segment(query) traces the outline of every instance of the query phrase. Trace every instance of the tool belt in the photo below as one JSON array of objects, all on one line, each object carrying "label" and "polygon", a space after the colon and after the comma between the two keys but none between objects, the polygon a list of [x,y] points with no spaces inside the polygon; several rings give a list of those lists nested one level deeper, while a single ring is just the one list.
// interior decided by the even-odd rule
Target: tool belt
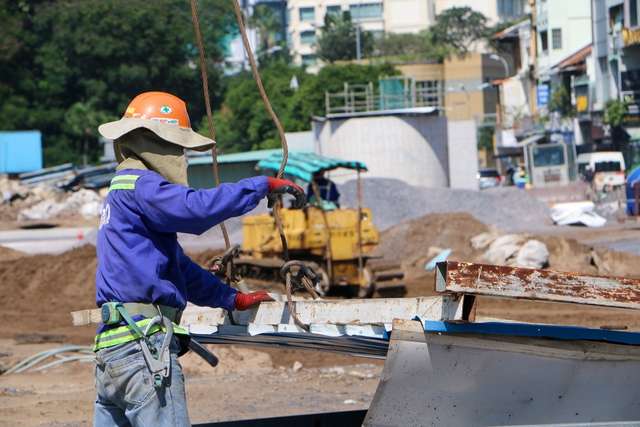
[{"label": "tool belt", "polygon": [[175,308],[162,305],[157,305],[141,303],[120,303],[110,302],[102,305],[100,310],[101,314],[101,323],[107,325],[116,324],[126,320],[122,316],[120,312],[116,307],[120,304],[129,316],[133,316],[142,315],[149,318],[152,318],[160,314],[168,319],[175,324],[179,324],[182,316],[182,310]]},{"label": "tool belt", "polygon": [[[92,323],[102,323],[108,325],[114,325],[124,322],[128,323],[126,327],[119,327],[97,335],[94,346],[94,351],[140,338],[144,358],[153,377],[156,386],[169,385],[167,381],[170,367],[169,346],[175,330],[181,342],[182,350],[179,356],[190,350],[202,357],[210,366],[216,367],[219,361],[217,357],[196,341],[191,339],[187,331],[175,325],[179,325],[183,311],[172,307],[140,303],[125,303],[112,302],[103,304],[102,309],[85,310],[71,313],[74,325],[88,325]],[[155,348],[149,341],[148,335],[163,325],[166,334],[164,342],[160,349]],[[141,315],[147,318],[134,323],[131,317]],[[144,332],[139,328],[145,328]]]},{"label": "tool belt", "polygon": [[91,324],[102,323],[110,325],[124,321],[124,317],[117,320],[119,313],[116,307],[119,303],[132,316],[142,315],[148,318],[152,318],[159,315],[158,306],[163,317],[168,318],[177,325],[180,323],[183,312],[179,309],[162,305],[156,305],[145,303],[124,303],[113,302],[106,303],[99,309],[91,309],[71,312],[73,326],[86,326]]}]

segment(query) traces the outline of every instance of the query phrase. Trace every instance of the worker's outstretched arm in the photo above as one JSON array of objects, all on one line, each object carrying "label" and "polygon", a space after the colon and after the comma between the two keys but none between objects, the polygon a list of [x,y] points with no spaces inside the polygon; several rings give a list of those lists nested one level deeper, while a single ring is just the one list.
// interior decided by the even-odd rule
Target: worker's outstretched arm
[{"label": "worker's outstretched arm", "polygon": [[254,209],[267,194],[269,187],[266,177],[261,176],[242,180],[234,184],[226,183],[217,188],[196,190],[180,185],[171,184],[156,173],[146,173],[140,177],[136,186],[135,199],[139,206],[141,211],[145,213],[145,220],[149,228],[162,232],[179,232],[195,234],[200,234],[226,220],[230,218],[240,216]]},{"label": "worker's outstretched arm", "polygon": [[242,215],[254,209],[265,196],[287,193],[306,203],[306,199],[302,190],[289,180],[278,180],[261,176],[241,180],[237,183],[226,183],[217,188],[196,190],[181,185],[171,184],[156,173],[142,173],[135,187],[135,199],[141,211],[145,212],[145,219],[149,228],[162,232],[180,232],[194,234],[200,234],[228,219]]}]

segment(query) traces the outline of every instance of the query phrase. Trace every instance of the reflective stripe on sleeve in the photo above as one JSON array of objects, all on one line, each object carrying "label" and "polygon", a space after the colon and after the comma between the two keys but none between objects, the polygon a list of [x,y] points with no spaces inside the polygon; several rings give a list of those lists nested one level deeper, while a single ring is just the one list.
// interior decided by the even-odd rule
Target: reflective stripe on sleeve
[{"label": "reflective stripe on sleeve", "polygon": [[113,190],[131,190],[135,189],[135,182],[141,177],[138,175],[132,175],[126,174],[128,175],[123,175],[115,176],[112,180],[109,189],[109,193]]}]

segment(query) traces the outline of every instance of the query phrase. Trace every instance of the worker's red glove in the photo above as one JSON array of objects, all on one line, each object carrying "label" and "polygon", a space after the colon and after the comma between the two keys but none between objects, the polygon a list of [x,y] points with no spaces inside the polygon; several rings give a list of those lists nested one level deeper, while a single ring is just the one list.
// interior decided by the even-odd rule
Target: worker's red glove
[{"label": "worker's red glove", "polygon": [[268,203],[268,208],[273,208],[276,203],[278,195],[285,194],[291,194],[295,199],[295,206],[298,208],[302,208],[307,202],[306,196],[303,189],[291,181],[289,180],[267,177],[269,185],[269,191],[267,195]]},{"label": "worker's red glove", "polygon": [[263,289],[258,291],[247,294],[238,291],[234,301],[234,305],[235,309],[239,311],[243,311],[256,305],[263,301],[273,301],[273,298],[268,295]]}]

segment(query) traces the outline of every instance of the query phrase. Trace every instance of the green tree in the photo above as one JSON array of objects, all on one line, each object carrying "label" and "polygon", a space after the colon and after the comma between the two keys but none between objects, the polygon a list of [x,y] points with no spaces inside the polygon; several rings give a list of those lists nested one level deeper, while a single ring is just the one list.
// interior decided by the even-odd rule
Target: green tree
[{"label": "green tree", "polygon": [[488,19],[482,13],[474,11],[469,7],[455,7],[443,11],[441,14],[436,16],[436,23],[431,29],[433,37],[433,41],[443,43],[451,46],[458,52],[465,53],[469,51],[475,42],[485,39],[488,35],[487,26]]},{"label": "green tree", "polygon": [[260,41],[259,51],[266,51],[271,47],[276,45],[276,35],[280,29],[280,20],[276,11],[267,5],[265,4],[260,4],[253,8],[253,13],[249,21],[249,25],[257,30]]},{"label": "green tree", "polygon": [[627,107],[628,109],[629,102],[625,100],[615,99],[611,99],[606,102],[604,108],[604,117],[603,119],[606,124],[608,124],[613,128],[618,128],[622,126],[624,122],[625,118],[628,113]]},{"label": "green tree", "polygon": [[[229,153],[271,148],[276,148],[281,145],[280,138],[276,127],[261,97],[252,73],[245,71],[226,79],[227,88],[222,105],[214,114],[213,119],[216,130],[217,147],[224,152]],[[304,123],[295,123],[295,119],[291,118],[294,107],[292,100],[297,93],[289,86],[292,78],[295,74],[300,86],[304,86],[307,80],[313,76],[305,73],[302,69],[291,67],[279,61],[261,69],[260,76],[271,105],[283,127],[287,131],[305,130],[310,127],[310,122]],[[200,128],[204,128],[205,117]]]},{"label": "green tree", "polygon": [[[104,112],[94,107],[98,100],[94,100],[87,102],[77,102],[68,109],[65,114],[65,123],[69,128],[71,134],[76,137],[81,139],[82,143],[82,158],[84,167],[89,164],[89,160],[90,146],[98,139],[97,128],[101,124],[118,118],[108,115]],[[97,151],[94,144],[91,151],[95,153]]]},{"label": "green tree", "polygon": [[[325,15],[325,24],[321,31],[321,34],[316,44],[316,56],[321,59],[331,63],[341,60],[352,60],[357,58],[357,33],[358,29],[352,20],[349,12],[345,11],[342,17],[331,14]],[[360,29],[360,47],[361,57],[367,57],[371,56],[374,46],[374,40],[373,33]]]},{"label": "green tree", "polygon": [[[311,130],[311,116],[325,116],[325,92],[342,92],[344,83],[357,84],[377,83],[379,76],[400,74],[389,63],[378,66],[359,66],[353,63],[341,66],[329,65],[322,68],[317,75],[307,74],[300,68],[294,68],[278,62],[261,70],[261,78],[270,102],[285,132],[291,132]],[[215,112],[213,117],[216,133],[218,148],[227,153],[273,148],[279,148],[281,144],[280,137],[259,93],[251,72],[243,72],[228,78],[226,84],[228,88],[222,106]],[[289,87],[294,74],[298,80],[299,90],[295,91]],[[206,127],[203,117],[202,130]]]},{"label": "green tree", "polygon": [[[155,90],[171,92],[184,99],[196,124],[205,113],[198,53],[189,2],[174,0],[159,0],[152,2],[139,0],[81,1],[0,0],[11,30],[0,30],[0,111],[3,118],[0,130],[38,129],[42,132],[45,166],[81,156],[85,144],[76,147],[73,142],[78,136],[65,118],[76,114],[68,111],[76,104],[94,100],[90,104],[93,117],[121,116],[129,101],[141,92]],[[232,4],[224,0],[204,0],[199,3],[199,23],[208,60],[209,84],[213,91],[214,108],[218,106],[219,72],[214,65],[222,53],[220,39],[234,28],[235,18]],[[13,42],[12,49],[1,49],[8,42]],[[97,152],[92,152],[88,158],[97,158]],[[95,151],[98,145],[90,143],[89,147]]]},{"label": "green tree", "polygon": [[424,30],[417,34],[409,33],[405,34],[393,33],[386,33],[382,38],[375,40],[374,45],[376,56],[385,57],[393,56],[411,58],[427,58],[440,61],[452,50],[449,46],[442,43],[435,42],[431,30]]},{"label": "green tree", "polygon": [[336,65],[328,65],[322,68],[315,77],[311,79],[303,86],[301,86],[294,99],[295,106],[294,113],[299,121],[304,121],[309,124],[311,116],[315,116],[324,117],[326,114],[325,101],[325,92],[334,93],[343,92],[345,83],[352,85],[362,85],[370,82],[374,83],[375,93],[377,93],[378,87],[378,78],[382,76],[392,76],[402,74],[389,63],[384,63],[379,65],[374,65],[360,66],[356,64]]},{"label": "green tree", "polygon": [[477,136],[477,146],[479,150],[485,149],[489,152],[493,152],[494,146],[494,141],[495,125],[485,126],[478,127]]},{"label": "green tree", "polygon": [[548,102],[547,107],[549,111],[558,111],[563,118],[567,118],[571,117],[575,115],[575,109],[571,103],[571,99],[568,91],[565,85],[560,85],[551,94]]}]

